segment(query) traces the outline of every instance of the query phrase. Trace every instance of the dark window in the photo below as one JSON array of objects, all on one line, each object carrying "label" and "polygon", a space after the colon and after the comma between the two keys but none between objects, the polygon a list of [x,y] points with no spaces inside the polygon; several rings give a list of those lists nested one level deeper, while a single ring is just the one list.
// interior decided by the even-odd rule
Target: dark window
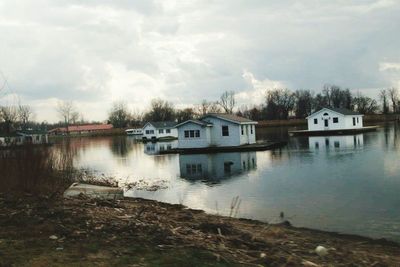
[{"label": "dark window", "polygon": [[356,124],[356,119],[357,118],[353,117],[353,126],[357,125]]},{"label": "dark window", "polygon": [[196,130],[195,133],[195,137],[200,137],[200,130]]},{"label": "dark window", "polygon": [[244,126],[242,124],[241,129],[241,135],[244,135]]},{"label": "dark window", "polygon": [[316,117],[314,120],[314,124],[318,124],[318,119]]},{"label": "dark window", "polygon": [[190,136],[191,138],[195,137],[195,135],[194,130],[190,130],[189,133],[190,131]]},{"label": "dark window", "polygon": [[357,117],[357,125],[359,122],[359,117]]},{"label": "dark window", "polygon": [[170,129],[166,129],[166,133],[171,133],[171,130]]},{"label": "dark window", "polygon": [[315,144],[315,148],[318,149],[319,149],[319,143],[317,141]]},{"label": "dark window", "polygon": [[329,114],[328,113],[324,113],[323,116],[328,116]]},{"label": "dark window", "polygon": [[184,133],[185,138],[192,138],[196,137],[199,138],[200,136],[200,130],[185,130]]},{"label": "dark window", "polygon": [[187,130],[185,130],[184,133],[185,138],[189,138],[189,131]]},{"label": "dark window", "polygon": [[229,127],[227,126],[222,126],[222,136],[229,136]]},{"label": "dark window", "polygon": [[335,148],[339,148],[340,146],[340,145],[339,141],[335,141],[334,144],[334,145]]},{"label": "dark window", "polygon": [[338,123],[339,120],[338,117],[333,117],[333,123]]},{"label": "dark window", "polygon": [[328,147],[329,147],[329,140],[327,137],[325,140],[325,146]]},{"label": "dark window", "polygon": [[159,133],[162,134],[164,133],[164,129],[159,129]]},{"label": "dark window", "polygon": [[250,126],[251,134],[253,134],[253,125]]}]

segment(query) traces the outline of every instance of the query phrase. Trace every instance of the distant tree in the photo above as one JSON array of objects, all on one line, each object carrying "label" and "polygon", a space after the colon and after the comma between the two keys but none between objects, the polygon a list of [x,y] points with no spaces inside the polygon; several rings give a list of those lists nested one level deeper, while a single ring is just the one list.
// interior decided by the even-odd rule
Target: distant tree
[{"label": "distant tree", "polygon": [[130,115],[125,102],[121,101],[117,101],[112,104],[112,107],[109,113],[108,119],[111,124],[116,128],[123,128],[127,126],[130,116]]},{"label": "distant tree", "polygon": [[17,108],[14,106],[1,106],[0,109],[0,117],[1,119],[4,123],[4,129],[6,133],[10,133],[12,129],[13,125],[17,120],[18,119],[18,115]]},{"label": "distant tree", "polygon": [[176,115],[175,116],[178,121],[179,122],[180,122],[192,119],[195,117],[195,113],[193,109],[194,108],[187,108],[180,110],[176,111]]},{"label": "distant tree", "polygon": [[311,114],[313,105],[313,96],[311,91],[309,90],[296,90],[294,94],[295,100],[295,104],[294,111],[297,118],[304,118]]},{"label": "distant tree", "polygon": [[72,124],[77,124],[79,122],[80,116],[79,112],[75,111],[73,112],[72,112],[70,121],[71,121]]},{"label": "distant tree", "polygon": [[33,115],[33,111],[31,107],[27,105],[23,105],[19,104],[17,112],[18,114],[18,119],[19,119],[21,123],[24,128],[26,127],[30,120],[32,115]]},{"label": "distant tree", "polygon": [[393,87],[387,90],[390,101],[391,99],[392,105],[392,109],[393,113],[397,113],[398,111],[398,106],[399,98],[398,89]]},{"label": "distant tree", "polygon": [[349,89],[341,89],[339,86],[335,85],[331,85],[325,84],[322,91],[322,96],[324,96],[326,100],[326,107],[343,108],[352,109],[352,95]]},{"label": "distant tree", "polygon": [[206,100],[203,100],[200,104],[195,107],[196,112],[199,116],[203,116],[208,113],[220,113],[221,111],[221,106],[220,106],[218,101],[216,102],[210,102]]},{"label": "distant tree", "polygon": [[144,117],[146,121],[171,121],[175,119],[175,111],[173,106],[170,102],[159,99],[153,99],[151,103],[151,107],[150,112],[146,113]]},{"label": "distant tree", "polygon": [[382,113],[384,114],[388,114],[389,112],[389,108],[387,96],[387,91],[384,89],[380,91],[379,96],[380,99],[382,103]]},{"label": "distant tree", "polygon": [[70,124],[72,115],[75,111],[75,107],[72,101],[60,101],[58,104],[56,109],[60,117],[64,122],[67,129]]},{"label": "distant tree", "polygon": [[295,97],[293,93],[288,89],[276,89],[272,90],[268,90],[266,96],[266,104],[264,109],[265,119],[287,119],[291,111],[293,111],[294,106],[295,102]]},{"label": "distant tree", "polygon": [[218,102],[224,111],[225,113],[232,114],[236,104],[235,96],[235,92],[233,91],[226,91],[221,95],[220,100],[219,102]]},{"label": "distant tree", "polygon": [[354,110],[355,110],[362,114],[371,114],[375,113],[378,109],[377,101],[369,97],[365,96],[360,93],[359,93],[353,98]]}]

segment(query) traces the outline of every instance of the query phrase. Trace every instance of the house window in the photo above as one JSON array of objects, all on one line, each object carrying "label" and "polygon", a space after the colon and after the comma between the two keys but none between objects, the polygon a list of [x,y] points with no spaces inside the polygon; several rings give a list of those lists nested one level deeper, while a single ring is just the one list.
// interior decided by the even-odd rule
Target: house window
[{"label": "house window", "polygon": [[359,122],[359,117],[357,117],[357,125]]},{"label": "house window", "polygon": [[154,130],[146,130],[146,134],[154,134]]},{"label": "house window", "polygon": [[166,129],[166,133],[168,134],[171,133],[171,129]]},{"label": "house window", "polygon": [[222,126],[222,136],[229,136],[229,127],[227,126]]},{"label": "house window", "polygon": [[340,148],[340,142],[339,141],[335,141],[334,144],[335,149],[336,148]]},{"label": "house window", "polygon": [[255,126],[252,125],[250,126],[251,134],[253,134],[253,127]]},{"label": "house window", "polygon": [[357,125],[356,124],[356,119],[357,118],[353,117],[353,126]]},{"label": "house window", "polygon": [[244,135],[244,126],[242,124],[241,129],[241,135]]},{"label": "house window", "polygon": [[314,124],[318,124],[318,119],[316,117],[314,120]]},{"label": "house window", "polygon": [[328,113],[324,113],[323,116],[328,116],[329,114]]},{"label": "house window", "polygon": [[164,133],[164,129],[159,129],[159,134],[163,134]]},{"label": "house window", "polygon": [[202,165],[200,164],[186,164],[186,170],[187,174],[201,174],[202,172]]},{"label": "house window", "polygon": [[333,117],[333,123],[338,123],[339,120],[338,117]]},{"label": "house window", "polygon": [[196,138],[194,137],[199,138],[200,136],[200,130],[185,130],[184,133],[185,138]]}]

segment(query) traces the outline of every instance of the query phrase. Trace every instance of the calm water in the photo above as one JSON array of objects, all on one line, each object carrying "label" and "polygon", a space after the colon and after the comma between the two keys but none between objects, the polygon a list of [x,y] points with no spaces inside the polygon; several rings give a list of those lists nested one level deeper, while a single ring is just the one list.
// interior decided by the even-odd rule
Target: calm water
[{"label": "calm water", "polygon": [[143,179],[150,185],[159,183],[163,179],[169,188],[153,192],[134,190],[126,192],[126,196],[150,198],[172,203],[181,203],[192,208],[203,209],[209,212],[229,215],[232,197],[239,196],[241,200],[238,216],[272,222],[280,222],[279,215],[282,210],[286,216],[294,225],[341,232],[357,234],[379,238],[383,237],[400,241],[400,125],[390,123],[377,131],[353,136],[313,137],[289,138],[287,134],[287,128],[272,128],[258,132],[258,139],[289,140],[288,146],[279,150],[260,152],[188,155],[154,155],[158,150],[177,145],[175,143],[147,144],[137,143],[132,137],[89,138],[73,139],[68,146],[74,154],[75,166],[95,170],[100,175],[111,175],[116,177],[122,182],[130,182]]}]

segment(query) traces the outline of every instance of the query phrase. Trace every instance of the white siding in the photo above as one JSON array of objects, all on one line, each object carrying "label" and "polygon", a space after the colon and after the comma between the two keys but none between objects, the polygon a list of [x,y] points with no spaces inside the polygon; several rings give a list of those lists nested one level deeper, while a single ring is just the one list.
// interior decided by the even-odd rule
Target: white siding
[{"label": "white siding", "polygon": [[[216,118],[212,117],[208,117],[203,121],[207,121],[213,124],[211,128],[211,145],[218,146],[237,146],[241,144],[240,132],[240,128],[238,124],[237,124]],[[222,126],[228,126],[229,132],[229,136],[223,136],[222,133]]]},{"label": "white siding", "polygon": [[[148,139],[157,138],[157,133],[156,129],[153,125],[149,124],[146,124],[143,129],[143,137],[144,137]],[[152,131],[152,133],[149,133],[149,131]]]},{"label": "white siding", "polygon": [[[255,124],[241,124],[239,128],[240,132],[240,143],[241,145],[246,144],[251,144],[256,143],[255,132]],[[242,127],[243,129],[243,135],[242,132]]]},{"label": "white siding", "polygon": [[[308,124],[308,130],[314,131],[331,130],[350,129],[363,128],[363,115],[345,115],[332,111],[328,109],[325,109],[320,111],[309,116],[307,120]],[[337,123],[333,123],[334,119],[335,118],[339,119]],[[354,117],[357,125],[353,125],[353,119]],[[317,124],[313,121],[316,119]],[[358,123],[356,122],[358,117]],[[327,121],[327,127],[325,124]]]},{"label": "white siding", "polygon": [[[205,127],[198,124],[192,122],[188,122],[178,128],[178,147],[181,148],[199,148],[206,147],[210,146],[210,127]],[[199,130],[200,132],[200,137],[186,138],[184,133],[189,130]]]},{"label": "white siding", "polygon": [[[156,139],[160,138],[171,137],[177,138],[178,136],[178,132],[176,128],[155,128],[152,124],[148,123],[143,128],[143,137],[149,139],[156,138]],[[153,133],[146,133],[146,131],[153,131]],[[167,133],[167,130],[170,130],[170,133]],[[160,130],[162,130],[162,133],[160,133]]]}]

